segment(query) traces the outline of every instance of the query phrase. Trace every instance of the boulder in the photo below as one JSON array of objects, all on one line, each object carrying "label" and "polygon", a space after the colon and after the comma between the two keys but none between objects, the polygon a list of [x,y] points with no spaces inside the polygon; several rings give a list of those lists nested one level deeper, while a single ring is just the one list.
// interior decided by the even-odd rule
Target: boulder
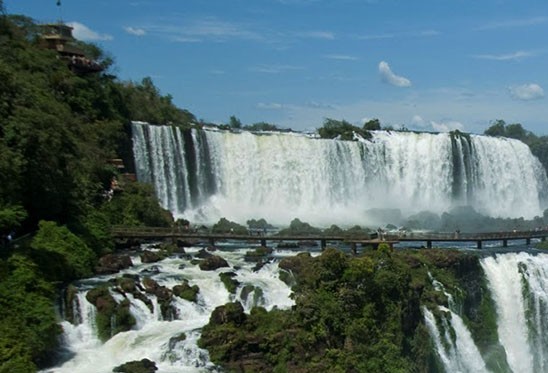
[{"label": "boulder", "polygon": [[224,305],[217,307],[212,313],[210,317],[210,324],[217,325],[232,323],[238,326],[243,324],[247,317],[244,311],[242,304],[238,302],[233,303],[228,303]]},{"label": "boulder", "polygon": [[216,255],[211,255],[210,257],[206,258],[201,262],[200,261],[199,266],[201,270],[210,271],[216,270],[216,269],[225,267],[229,267],[229,265],[227,261],[221,257]]},{"label": "boulder", "polygon": [[121,270],[126,269],[132,266],[133,264],[129,255],[123,254],[125,255],[107,254],[99,259],[98,264],[95,270],[97,274],[111,274],[119,272]]},{"label": "boulder", "polygon": [[165,258],[165,255],[162,255],[162,253],[146,250],[145,249],[141,255],[140,255],[142,263],[154,263],[159,261]]},{"label": "boulder", "polygon": [[155,362],[145,358],[139,361],[131,361],[114,368],[113,371],[115,373],[154,373],[157,369]]}]

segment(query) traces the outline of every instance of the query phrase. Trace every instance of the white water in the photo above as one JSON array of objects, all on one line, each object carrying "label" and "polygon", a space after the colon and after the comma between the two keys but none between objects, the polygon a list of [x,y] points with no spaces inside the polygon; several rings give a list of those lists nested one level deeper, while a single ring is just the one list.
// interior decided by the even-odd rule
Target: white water
[{"label": "white water", "polygon": [[[291,290],[278,277],[278,263],[269,263],[256,273],[252,271],[254,264],[243,262],[244,249],[231,251],[218,251],[214,254],[222,256],[228,261],[232,268],[222,268],[216,271],[203,271],[186,259],[169,258],[155,264],[141,264],[138,259],[132,261],[138,265],[117,275],[91,279],[81,287],[77,300],[81,322],[77,326],[63,321],[65,349],[75,354],[72,358],[61,366],[43,371],[50,373],[111,373],[113,368],[126,362],[146,358],[156,362],[158,369],[157,373],[204,372],[216,371],[209,359],[208,352],[197,347],[201,327],[209,322],[209,317],[214,308],[230,301],[241,301],[246,312],[250,311],[253,302],[244,302],[239,297],[242,287],[248,284],[261,288],[263,293],[259,304],[269,310],[275,307],[286,309],[295,304],[290,297]],[[155,296],[148,295],[155,305],[152,312],[143,302],[128,295],[131,305],[130,309],[137,322],[133,330],[117,334],[103,344],[98,340],[94,317],[96,308],[85,299],[85,294],[92,284],[120,276],[124,273],[146,275],[140,272],[157,265],[159,273],[150,275],[159,285],[171,288],[187,279],[190,285],[198,285],[200,289],[197,303],[190,302],[174,296],[172,303],[176,310],[176,320],[163,322]],[[236,296],[229,294],[219,277],[219,272],[233,271],[238,275],[234,278],[242,284]],[[187,338],[183,341],[170,340],[183,332]],[[115,299],[120,302],[124,296],[113,292]],[[196,252],[198,248],[186,250],[190,253]],[[240,269],[234,270],[235,264]],[[253,292],[249,297],[253,299]]]},{"label": "white water", "polygon": [[505,348],[509,363],[514,372],[524,373],[543,372],[548,371],[548,363],[546,359],[548,355],[548,342],[547,338],[548,314],[547,310],[548,300],[548,256],[543,254],[536,255],[536,256],[524,253],[512,253],[493,257],[485,258],[482,263],[497,310],[498,320],[498,331],[501,344]]},{"label": "white water", "polygon": [[471,135],[469,140],[463,136],[452,140],[449,134],[374,131],[372,140],[348,141],[314,139],[304,135],[279,133],[261,134],[193,130],[186,138],[177,128],[133,123],[134,152],[139,180],[153,183],[162,204],[176,215],[188,218],[193,222],[216,222],[221,216],[239,222],[264,217],[272,223],[285,225],[296,217],[316,225],[337,224],[375,224],[374,218],[365,211],[374,208],[398,208],[406,215],[428,209],[439,214],[456,206],[471,205],[479,212],[496,217],[532,217],[542,214],[544,203],[543,199],[548,183],[542,167],[526,145],[516,140]]},{"label": "white water", "polygon": [[[473,373],[488,372],[482,357],[473,340],[470,332],[465,325],[461,317],[452,311],[440,305],[439,309],[449,315],[442,320],[443,324],[443,333],[438,327],[434,316],[425,306],[423,309],[425,323],[433,340],[439,357],[447,372],[454,373]],[[455,339],[451,338],[450,330],[453,330],[455,334]]]}]

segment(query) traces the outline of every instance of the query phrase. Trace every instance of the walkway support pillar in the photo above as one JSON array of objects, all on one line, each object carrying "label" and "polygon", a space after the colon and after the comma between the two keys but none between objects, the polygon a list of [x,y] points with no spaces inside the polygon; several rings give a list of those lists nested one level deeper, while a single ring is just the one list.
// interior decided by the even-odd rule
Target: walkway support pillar
[{"label": "walkway support pillar", "polygon": [[507,247],[508,245],[508,240],[507,239],[503,239],[503,247]]},{"label": "walkway support pillar", "polygon": [[211,238],[210,237],[209,242],[211,246],[215,246],[215,239],[213,238]]},{"label": "walkway support pillar", "polygon": [[265,238],[261,238],[260,242],[262,247],[266,247],[266,240]]},{"label": "walkway support pillar", "polygon": [[427,240],[427,248],[430,249],[432,248],[432,242],[431,240]]},{"label": "walkway support pillar", "polygon": [[354,255],[357,255],[357,244],[356,242],[352,242],[351,245],[351,250]]},{"label": "walkway support pillar", "polygon": [[541,238],[541,242],[545,242],[546,241],[546,237],[544,236],[542,237]]},{"label": "walkway support pillar", "polygon": [[526,238],[526,245],[530,245],[531,243],[531,238]]},{"label": "walkway support pillar", "polygon": [[483,241],[479,240],[477,242],[477,249],[482,249],[482,242]]}]

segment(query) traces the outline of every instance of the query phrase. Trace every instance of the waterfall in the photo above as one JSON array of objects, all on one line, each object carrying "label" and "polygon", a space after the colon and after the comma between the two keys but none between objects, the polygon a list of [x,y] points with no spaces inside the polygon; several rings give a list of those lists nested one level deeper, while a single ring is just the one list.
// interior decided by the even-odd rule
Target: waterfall
[{"label": "waterfall", "polygon": [[320,225],[336,223],[345,225],[370,223],[373,218],[366,211],[375,208],[397,208],[409,214],[428,209],[439,214],[457,206],[472,205],[478,212],[495,217],[518,217],[531,218],[542,214],[548,182],[541,164],[531,153],[528,146],[517,140],[474,135],[373,131],[371,140],[347,141],[327,140],[291,133],[272,133],[256,134],[248,132],[235,133],[211,130],[184,130],[168,126],[156,126],[135,122],[133,126],[133,142],[138,180],[153,183],[162,205],[176,215],[185,217],[195,222],[213,222],[222,217],[241,222],[253,218],[268,217],[269,223],[286,224],[295,217]]},{"label": "waterfall", "polygon": [[497,307],[498,325],[498,331],[501,344],[505,348],[509,363],[514,372],[546,372],[548,368],[548,335],[548,255],[532,255],[524,253],[510,253],[482,259],[482,266],[486,275],[492,295]]},{"label": "waterfall", "polygon": [[[41,373],[111,373],[113,368],[126,362],[146,358],[156,362],[159,373],[202,372],[217,372],[216,368],[209,360],[209,352],[198,347],[197,342],[200,337],[201,328],[209,322],[209,317],[215,308],[230,301],[239,301],[247,306],[244,311],[250,313],[252,304],[241,299],[242,288],[249,284],[260,290],[261,296],[260,305],[268,310],[275,308],[287,309],[294,305],[294,301],[290,298],[291,289],[278,278],[279,271],[277,262],[268,263],[257,271],[253,271],[254,263],[248,263],[243,260],[247,250],[230,248],[230,250],[217,250],[216,255],[223,256],[232,268],[221,268],[216,271],[204,271],[189,257],[171,257],[157,263],[149,264],[140,263],[137,257],[132,259],[134,266],[115,275],[98,277],[83,281],[77,285],[79,291],[75,299],[76,307],[79,311],[79,322],[76,326],[66,321],[62,323],[64,334],[64,349],[68,352],[69,360],[57,367],[45,370]],[[96,308],[86,300],[86,293],[93,287],[103,283],[113,283],[113,279],[125,275],[135,278],[149,276],[160,285],[171,289],[185,280],[199,287],[198,299],[195,303],[174,296],[170,305],[176,309],[174,320],[163,320],[158,305],[155,295],[147,294],[153,305],[149,307],[140,300],[128,293],[124,295],[116,290],[109,293],[119,303],[127,298],[130,304],[130,312],[137,321],[131,330],[118,333],[104,343],[99,340],[95,323]],[[231,271],[235,273],[235,279],[241,284],[235,294],[229,294],[219,276],[222,271]],[[191,255],[196,254],[200,248],[187,248],[186,252]],[[183,332],[185,337],[181,338]]]}]

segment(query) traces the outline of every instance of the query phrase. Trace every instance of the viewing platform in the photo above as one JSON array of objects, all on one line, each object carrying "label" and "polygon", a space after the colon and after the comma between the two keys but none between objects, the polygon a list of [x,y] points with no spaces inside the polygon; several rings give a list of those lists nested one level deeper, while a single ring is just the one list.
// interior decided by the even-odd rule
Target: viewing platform
[{"label": "viewing platform", "polygon": [[386,243],[391,247],[400,242],[424,242],[427,248],[432,248],[434,242],[475,242],[478,249],[482,249],[484,241],[501,241],[503,247],[507,247],[510,240],[525,240],[527,245],[531,245],[531,239],[537,238],[544,242],[548,234],[548,230],[475,233],[448,233],[438,232],[426,233],[386,234],[379,238],[377,233],[367,236],[358,236],[354,237],[342,236],[302,235],[244,234],[198,232],[174,228],[150,227],[132,227],[114,226],[111,232],[114,237],[118,238],[156,240],[168,239],[177,240],[206,240],[212,245],[219,241],[233,240],[237,241],[258,242],[263,246],[267,246],[267,241],[283,242],[288,241],[299,241],[318,242],[323,250],[329,242],[341,242],[349,244],[355,253],[359,244],[363,247],[369,246],[376,248],[382,243]]}]

